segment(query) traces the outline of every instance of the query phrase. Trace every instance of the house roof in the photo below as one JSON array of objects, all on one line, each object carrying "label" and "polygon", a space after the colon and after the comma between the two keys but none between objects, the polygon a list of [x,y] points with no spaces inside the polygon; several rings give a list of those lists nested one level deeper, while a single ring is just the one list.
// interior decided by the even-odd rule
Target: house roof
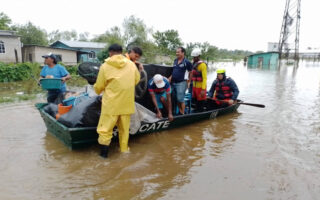
[{"label": "house roof", "polygon": [[72,51],[76,51],[78,50],[64,48],[60,48],[48,46],[38,45],[34,45],[30,44],[32,45],[24,45],[24,47],[40,47],[47,48],[58,49]]},{"label": "house roof", "polygon": [[92,42],[76,41],[71,41],[59,40],[55,42],[52,44],[59,42],[60,42],[70,47],[75,48],[90,48],[99,49],[103,49],[108,45],[105,43]]},{"label": "house roof", "polygon": [[0,30],[0,36],[6,36],[15,37],[19,37],[18,34],[17,36],[15,31],[4,30]]},{"label": "house roof", "polygon": [[248,56],[248,57],[253,56],[267,54],[279,54],[279,52],[275,51],[269,51],[271,52],[266,52],[256,53],[249,55]]}]

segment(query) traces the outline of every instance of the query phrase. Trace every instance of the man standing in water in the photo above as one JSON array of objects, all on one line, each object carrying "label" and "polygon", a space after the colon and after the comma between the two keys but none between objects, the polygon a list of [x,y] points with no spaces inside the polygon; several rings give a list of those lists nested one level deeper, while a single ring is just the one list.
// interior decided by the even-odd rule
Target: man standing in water
[{"label": "man standing in water", "polygon": [[207,76],[207,65],[204,61],[200,60],[201,50],[199,49],[194,49],[191,53],[192,58],[193,56],[193,62],[192,79],[193,83],[192,96],[194,99],[196,103],[196,111],[200,112],[203,111],[204,105],[205,100],[206,102],[206,96]]},{"label": "man standing in water", "polygon": [[100,156],[107,158],[108,156],[108,148],[112,138],[114,126],[117,126],[119,135],[120,152],[129,152],[128,143],[129,137],[130,115],[133,114],[135,109],[134,104],[134,97],[135,85],[140,81],[140,75],[134,63],[122,55],[122,47],[117,44],[113,44],[108,48],[109,56],[101,66],[99,72],[96,83],[94,85],[95,92],[99,94],[103,93],[101,113],[97,130],[99,136],[98,141],[101,146]]},{"label": "man standing in water", "polygon": [[190,73],[192,69],[192,65],[185,57],[185,50],[183,47],[179,47],[178,49],[177,47],[176,54],[177,58],[174,60],[173,69],[172,75],[169,77],[169,81],[171,82],[173,93],[175,97],[174,101],[178,103],[178,105],[180,114],[184,115],[185,109],[185,101],[184,103],[185,94],[186,90],[187,90],[190,79]]},{"label": "man standing in water", "polygon": [[237,85],[234,80],[229,77],[226,77],[226,73],[225,69],[217,69],[217,79],[213,82],[209,92],[208,96],[212,98],[216,101],[216,104],[221,106],[234,104],[239,94],[239,91]]},{"label": "man standing in water", "polygon": [[47,99],[48,103],[54,103],[58,96],[63,93],[66,92],[66,84],[65,82],[71,78],[70,74],[69,73],[65,68],[66,67],[59,65],[61,64],[57,64],[57,59],[56,55],[52,54],[53,53],[48,53],[48,54],[41,57],[45,58],[45,62],[44,60],[45,65],[42,69],[40,73],[41,78],[61,78],[62,84],[62,85],[61,89],[52,90],[48,90],[48,94]]}]

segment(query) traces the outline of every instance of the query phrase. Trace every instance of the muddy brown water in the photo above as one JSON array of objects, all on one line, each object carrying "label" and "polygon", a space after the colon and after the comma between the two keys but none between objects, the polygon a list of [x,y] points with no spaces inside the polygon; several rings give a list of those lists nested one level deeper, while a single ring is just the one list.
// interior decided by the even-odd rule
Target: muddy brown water
[{"label": "muddy brown water", "polygon": [[[241,105],[237,112],[177,129],[130,138],[131,154],[119,154],[117,143],[111,146],[110,158],[103,160],[98,155],[98,147],[94,146],[78,151],[71,151],[55,138],[46,132],[46,128],[38,112],[33,106],[35,101],[0,105],[0,200],[63,199],[243,199],[249,200],[264,199],[320,199],[320,65],[316,63],[300,63],[298,70],[289,65],[278,71],[248,69],[241,63],[228,65],[227,72],[237,83],[241,91],[239,98],[247,102],[265,104],[264,109]],[[209,84],[214,80],[215,72],[209,74]]]}]

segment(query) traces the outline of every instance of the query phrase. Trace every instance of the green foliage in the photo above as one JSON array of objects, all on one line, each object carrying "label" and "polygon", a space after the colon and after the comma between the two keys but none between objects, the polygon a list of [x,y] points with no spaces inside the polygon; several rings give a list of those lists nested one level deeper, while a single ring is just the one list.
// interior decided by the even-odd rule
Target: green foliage
[{"label": "green foliage", "polygon": [[21,42],[24,44],[43,45],[43,46],[48,45],[48,42],[47,35],[46,31],[34,25],[30,22],[29,22],[24,25],[15,25],[11,27],[13,31],[14,30],[18,32],[16,33],[21,36]]},{"label": "green foliage", "polygon": [[148,40],[148,34],[152,32],[152,30],[148,28],[147,27],[144,23],[142,19],[136,17],[132,15],[129,17],[124,19],[123,26],[124,30],[124,34],[123,36],[125,45],[129,47],[132,46],[140,45]]},{"label": "green foliage", "polygon": [[10,28],[11,20],[5,13],[1,12],[0,15],[0,30],[9,30]]},{"label": "green foliage", "polygon": [[115,26],[116,27],[112,27],[109,31],[108,29],[104,34],[99,35],[92,39],[92,41],[97,42],[103,42],[108,44],[108,46],[116,43],[123,46],[124,44],[124,39],[121,33],[121,29],[119,27]]},{"label": "green foliage", "polygon": [[179,37],[179,35],[178,31],[174,30],[169,30],[162,32],[158,31],[153,34],[153,37],[157,46],[162,53],[170,55],[174,55],[175,52],[177,48],[183,45],[182,41]]},{"label": "green foliage", "polygon": [[55,31],[50,32],[48,35],[49,42],[52,43],[58,40],[63,40],[72,41],[70,40],[77,41],[88,41],[89,33],[87,32],[82,33],[78,34],[76,30],[66,31],[55,30]]},{"label": "green foliage", "polygon": [[103,63],[105,59],[109,57],[108,51],[108,47],[107,47],[101,51],[97,54],[97,57],[101,63]]},{"label": "green foliage", "polygon": [[39,65],[30,63],[9,64],[0,63],[0,82],[9,82],[16,81],[27,80],[31,78],[32,75],[33,77],[35,73],[38,73],[40,68]]},{"label": "green foliage", "polygon": [[58,63],[66,68],[66,69],[70,74],[71,75],[77,75],[78,73],[78,68],[79,64],[75,65],[65,65],[64,63],[60,62]]}]

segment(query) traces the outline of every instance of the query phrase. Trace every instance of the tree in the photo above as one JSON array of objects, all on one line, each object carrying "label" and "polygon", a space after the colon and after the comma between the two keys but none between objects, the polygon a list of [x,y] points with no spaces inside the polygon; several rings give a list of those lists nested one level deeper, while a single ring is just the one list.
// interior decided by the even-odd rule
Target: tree
[{"label": "tree", "polygon": [[140,46],[145,42],[147,42],[148,38],[148,34],[152,32],[152,30],[148,28],[147,27],[141,19],[137,18],[134,16],[130,16],[129,18],[125,18],[123,23],[124,33],[123,37],[124,41],[124,45],[128,47],[133,45],[134,44],[138,46]]},{"label": "tree", "polygon": [[179,35],[178,31],[174,30],[169,30],[162,32],[158,31],[153,34],[153,39],[154,37],[155,42],[162,52],[166,54],[174,54],[175,50],[183,44],[180,38],[179,39]]},{"label": "tree", "polygon": [[124,44],[124,40],[122,35],[121,32],[120,28],[117,26],[115,26],[108,30],[103,34],[99,35],[92,39],[92,41],[97,42],[103,42],[108,44],[109,45],[116,43],[123,46]]},{"label": "tree", "polygon": [[47,35],[46,31],[41,29],[42,28],[37,27],[30,22],[29,22],[24,25],[16,25],[12,26],[12,30],[18,31],[17,32],[17,34],[21,36],[21,42],[24,44],[43,45],[48,45],[48,42]]},{"label": "tree", "polygon": [[89,35],[89,32],[83,32],[85,33],[80,33],[79,36],[79,41],[89,41],[88,36],[89,38],[90,33]]},{"label": "tree", "polygon": [[11,20],[5,13],[1,12],[0,15],[0,30],[9,30],[10,28]]},{"label": "tree", "polygon": [[65,40],[69,41],[73,40],[74,41],[78,40],[78,34],[75,30],[67,31],[62,31],[57,30],[50,32],[48,36],[49,40],[50,43],[54,42],[58,40]]}]

